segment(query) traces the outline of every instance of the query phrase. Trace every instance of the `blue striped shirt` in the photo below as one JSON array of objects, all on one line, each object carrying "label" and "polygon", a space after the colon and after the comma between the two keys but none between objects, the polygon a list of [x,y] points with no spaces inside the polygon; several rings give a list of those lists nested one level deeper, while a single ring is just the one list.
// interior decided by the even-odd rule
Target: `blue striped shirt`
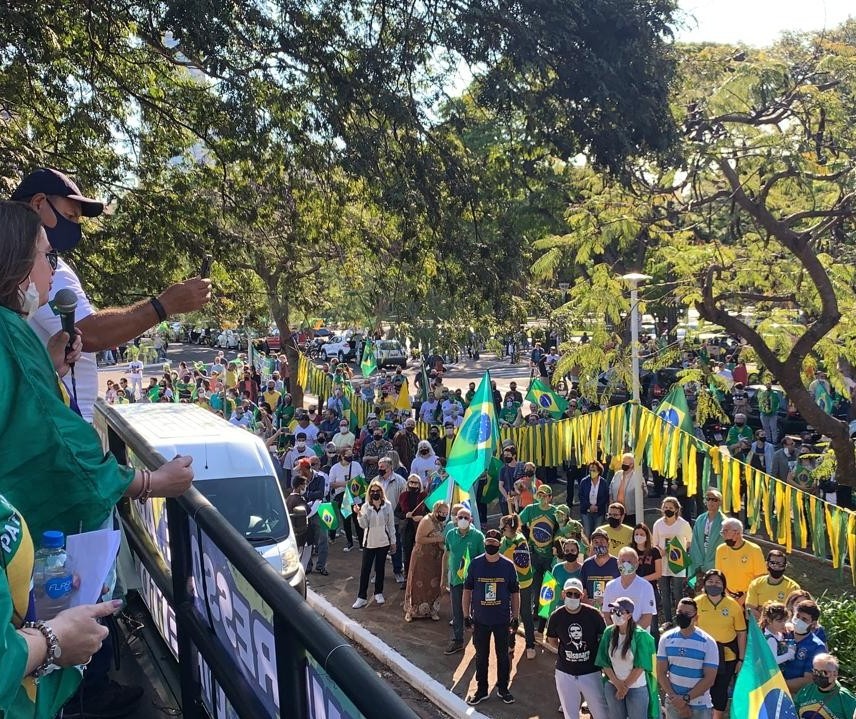
[{"label": "blue striped shirt", "polygon": [[[709,634],[696,627],[691,635],[685,637],[677,627],[661,635],[656,658],[667,663],[670,683],[678,695],[685,695],[701,681],[706,667],[718,668],[719,656],[716,642]],[[712,706],[709,691],[691,700],[691,706],[708,707]]]}]

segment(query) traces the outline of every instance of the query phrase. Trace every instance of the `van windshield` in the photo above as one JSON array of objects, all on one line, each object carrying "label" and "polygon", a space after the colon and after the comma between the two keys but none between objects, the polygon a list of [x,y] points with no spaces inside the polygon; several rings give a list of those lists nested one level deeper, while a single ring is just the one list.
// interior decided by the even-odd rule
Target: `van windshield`
[{"label": "van windshield", "polygon": [[236,530],[253,543],[281,542],[289,536],[289,526],[286,511],[276,479],[272,477],[239,477],[235,478],[213,479],[194,482],[194,486],[199,490]]}]

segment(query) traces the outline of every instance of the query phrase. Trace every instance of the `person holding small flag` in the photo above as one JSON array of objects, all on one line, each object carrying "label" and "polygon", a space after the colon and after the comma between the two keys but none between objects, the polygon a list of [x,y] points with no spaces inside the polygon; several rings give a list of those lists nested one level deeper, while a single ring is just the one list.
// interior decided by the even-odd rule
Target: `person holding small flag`
[{"label": "person holding small flag", "polygon": [[472,526],[472,513],[466,508],[460,505],[455,515],[455,525],[445,533],[441,578],[441,588],[450,592],[452,615],[452,638],[444,654],[449,655],[463,651],[464,627],[464,618],[462,604],[464,583],[471,558],[484,554],[484,536],[481,531]]},{"label": "person holding small flag", "polygon": [[719,661],[716,678],[710,690],[714,719],[722,719],[728,704],[728,690],[733,677],[740,669],[746,653],[747,625],[743,609],[738,602],[726,594],[727,582],[725,575],[717,569],[711,569],[704,574],[702,586],[703,593],[695,597],[698,618],[696,624],[716,641],[719,654]]},{"label": "person holding small flag", "polygon": [[652,528],[652,542],[659,548],[665,559],[663,563],[663,574],[658,583],[665,618],[671,617],[679,599],[683,596],[683,587],[687,577],[688,551],[691,547],[692,539],[692,526],[680,516],[681,507],[677,498],[668,495],[661,503],[662,517],[655,522]]},{"label": "person holding small flag", "polygon": [[[515,514],[509,514],[502,517],[500,521],[500,530],[502,534],[502,540],[500,546],[500,553],[513,562],[518,574],[518,583],[520,591],[520,604],[524,609],[532,605],[532,596],[531,592],[532,578],[531,554],[528,542],[520,530],[520,524],[519,517]],[[534,621],[531,612],[521,611],[521,617],[524,629],[527,659],[534,659],[536,655],[535,646]],[[516,632],[512,632],[509,641],[509,654],[513,653],[515,642]]]},{"label": "person holding small flag", "polygon": [[355,461],[352,447],[346,446],[339,450],[339,461],[332,465],[329,472],[329,480],[333,503],[338,507],[346,537],[346,545],[342,550],[346,552],[351,551],[354,545],[353,539],[356,532],[358,544],[362,545],[362,530],[352,512],[352,505],[362,502],[361,485],[357,486],[356,495],[352,489],[352,480],[363,479],[363,469],[359,462]]},{"label": "person holding small flag", "polygon": [[508,646],[510,631],[516,631],[519,622],[520,600],[517,570],[512,562],[500,554],[501,534],[497,529],[489,529],[484,537],[484,553],[474,558],[468,568],[462,595],[462,608],[465,625],[472,629],[476,660],[476,691],[465,700],[471,707],[488,698],[488,677],[490,641],[492,635],[497,664],[497,676],[496,693],[505,704],[513,704],[515,699],[509,690],[510,674],[510,661]]},{"label": "person holding small flag", "polygon": [[383,595],[386,557],[389,552],[394,553],[396,548],[395,541],[394,512],[392,504],[386,498],[382,484],[377,481],[372,481],[367,490],[367,500],[363,505],[355,504],[353,510],[363,531],[362,551],[362,562],[357,600],[352,605],[354,609],[364,608],[368,604],[367,596],[370,574],[374,569],[374,602],[379,605],[386,603]]},{"label": "person holding small flag", "polygon": [[[553,560],[553,542],[558,525],[555,507],[551,504],[552,490],[550,486],[545,484],[538,487],[535,493],[536,502],[525,507],[520,513],[520,522],[524,536],[528,538],[532,552],[533,584],[532,597],[539,597],[544,574],[552,568]],[[524,607],[524,610],[537,615],[538,607]]]}]

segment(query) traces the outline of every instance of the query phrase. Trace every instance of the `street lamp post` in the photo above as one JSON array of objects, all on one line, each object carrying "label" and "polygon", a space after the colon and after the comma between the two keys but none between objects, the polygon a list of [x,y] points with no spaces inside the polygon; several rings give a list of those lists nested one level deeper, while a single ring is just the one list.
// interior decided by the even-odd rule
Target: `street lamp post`
[{"label": "street lamp post", "polygon": [[[629,273],[620,277],[629,285],[631,301],[631,355],[632,389],[633,399],[632,412],[637,412],[640,401],[639,338],[638,287],[639,283],[647,280],[651,277],[640,273]],[[636,486],[634,511],[638,521],[644,521],[644,480],[638,458],[634,458],[635,467],[634,478]],[[635,422],[630,425],[635,427]]]}]

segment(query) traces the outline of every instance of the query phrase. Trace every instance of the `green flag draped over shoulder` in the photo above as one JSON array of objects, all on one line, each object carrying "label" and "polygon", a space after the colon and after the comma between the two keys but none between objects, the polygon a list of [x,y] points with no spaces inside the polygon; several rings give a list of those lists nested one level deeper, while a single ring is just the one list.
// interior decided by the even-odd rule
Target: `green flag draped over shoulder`
[{"label": "green flag draped over shoulder", "polygon": [[770,719],[797,719],[797,713],[785,680],[754,618],[750,616],[748,622],[748,634],[744,662],[736,678],[732,699],[731,716]]},{"label": "green flag draped over shoulder", "polygon": [[360,366],[363,376],[367,377],[377,370],[376,360],[373,341],[367,339],[363,349],[363,353]]},{"label": "green flag draped over shoulder", "polygon": [[560,419],[568,408],[568,402],[538,378],[531,381],[525,400],[534,403],[541,409],[547,410],[554,419]]},{"label": "green flag draped over shoulder", "polygon": [[557,581],[550,571],[546,571],[544,574],[542,585],[538,601],[539,601],[538,617],[548,619],[556,602],[557,592]]},{"label": "green flag draped over shoulder", "polygon": [[674,575],[678,575],[682,572],[687,569],[688,561],[688,556],[679,538],[675,536],[670,539],[665,546],[668,566],[670,570]]},{"label": "green flag draped over shoulder", "polygon": [[338,515],[336,508],[331,502],[326,502],[319,505],[318,510],[318,516],[320,520],[328,530],[335,530],[339,527]]},{"label": "green flag draped over shoulder", "polygon": [[468,491],[487,468],[499,445],[500,438],[493,401],[489,372],[485,372],[471,403],[465,413],[448,457],[447,472],[461,488]]},{"label": "green flag draped over shoulder", "polygon": [[694,426],[683,387],[679,385],[674,385],[660,403],[657,409],[657,415],[667,422],[681,429],[690,434],[694,433]]}]

